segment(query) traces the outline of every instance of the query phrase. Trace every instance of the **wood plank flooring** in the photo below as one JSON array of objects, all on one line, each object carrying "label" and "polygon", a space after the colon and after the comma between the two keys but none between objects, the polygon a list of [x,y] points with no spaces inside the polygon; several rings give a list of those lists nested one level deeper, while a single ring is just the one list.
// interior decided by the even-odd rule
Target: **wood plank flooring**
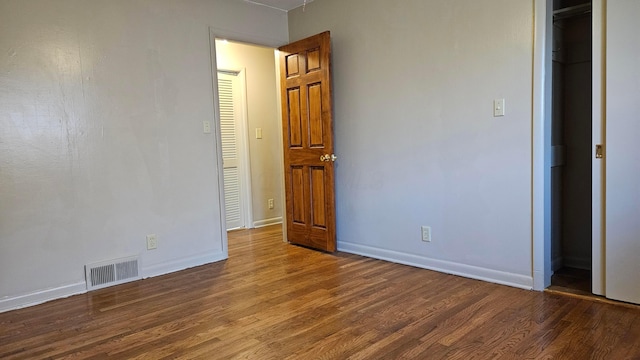
[{"label": "wood plank flooring", "polygon": [[591,285],[591,271],[587,270],[573,268],[563,267],[554,272],[551,279],[551,285],[547,290],[565,292],[577,295],[597,297],[592,294]]},{"label": "wood plank flooring", "polygon": [[279,225],[257,230],[231,232],[229,238],[229,260],[0,314],[0,359],[400,359],[640,359],[640,308],[616,305],[546,293],[521,290],[343,253],[327,254],[283,243]]}]

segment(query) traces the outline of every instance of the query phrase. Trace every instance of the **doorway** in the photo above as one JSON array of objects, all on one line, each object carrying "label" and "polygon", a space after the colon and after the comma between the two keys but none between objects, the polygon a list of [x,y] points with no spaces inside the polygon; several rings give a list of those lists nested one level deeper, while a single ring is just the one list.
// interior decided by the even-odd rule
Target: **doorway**
[{"label": "doorway", "polygon": [[244,90],[244,104],[240,107],[245,116],[240,127],[225,122],[224,113],[229,111],[230,105],[224,105],[225,93],[221,87],[216,87],[218,100],[220,105],[220,119],[221,143],[223,157],[227,146],[232,148],[231,137],[224,138],[225,129],[231,135],[235,128],[239,146],[242,141],[245,145],[246,170],[240,180],[249,185],[247,190],[227,187],[227,158],[223,158],[225,205],[226,219],[229,224],[230,217],[237,220],[240,209],[231,202],[243,194],[246,219],[242,226],[227,226],[227,230],[262,227],[282,223],[283,214],[282,187],[281,140],[279,103],[274,48],[218,39],[211,33],[213,65],[217,70],[216,82],[220,83],[226,79],[228,85],[236,81],[239,87]]},{"label": "doorway", "polygon": [[592,2],[588,0],[553,0],[552,41],[551,147],[551,269],[553,274],[551,278],[551,289],[586,295],[592,295],[592,264],[593,260],[592,247],[592,173],[592,129],[593,39]]}]

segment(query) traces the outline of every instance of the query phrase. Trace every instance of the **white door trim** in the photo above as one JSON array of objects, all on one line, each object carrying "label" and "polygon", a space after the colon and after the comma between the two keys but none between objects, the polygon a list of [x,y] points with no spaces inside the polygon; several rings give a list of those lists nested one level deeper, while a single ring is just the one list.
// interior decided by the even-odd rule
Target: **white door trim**
[{"label": "white door trim", "polygon": [[283,204],[282,209],[282,226],[283,242],[288,242],[286,223],[287,216],[286,195],[286,189],[284,176],[284,139],[282,129],[282,117],[281,94],[281,83],[280,79],[281,75],[280,68],[280,54],[278,48],[274,49],[275,67],[275,79],[278,103],[277,110],[277,114],[279,125],[278,137],[280,146],[280,158],[279,167],[280,174],[283,174],[281,178],[281,204]]},{"label": "white door trim", "polygon": [[[606,120],[605,113],[606,108],[605,75],[604,69],[606,52],[605,41],[605,29],[606,23],[605,0],[592,0],[592,36],[593,40],[592,47],[592,148],[593,152],[596,144],[604,144]],[[598,160],[592,155],[592,293],[599,295],[605,295],[606,291],[605,284],[605,244],[606,240],[605,233],[605,216],[606,212],[605,199],[605,175],[606,157]]]},{"label": "white door trim", "polygon": [[216,162],[216,170],[218,175],[218,179],[217,183],[219,204],[218,209],[219,218],[217,219],[221,231],[220,236],[222,251],[224,255],[224,259],[228,259],[228,241],[226,227],[226,215],[224,195],[224,171],[222,154],[221,137],[219,100],[216,49],[215,41],[216,37],[212,28],[209,28],[209,33],[211,73],[211,82],[213,98],[214,118],[214,126],[210,126],[213,132]]},{"label": "white door trim", "polygon": [[241,103],[241,110],[240,139],[242,151],[242,155],[241,159],[242,163],[242,171],[243,183],[241,184],[244,198],[244,208],[245,212],[244,216],[246,228],[252,228],[254,223],[253,218],[253,209],[252,184],[249,139],[248,113],[247,94],[246,69],[242,68],[239,72],[240,93]]},{"label": "white door trim", "polygon": [[547,20],[552,14],[552,0],[534,0],[534,35],[533,83],[532,138],[532,241],[533,286],[534,290],[542,291],[550,285],[551,277],[551,192],[550,159],[551,140],[550,136],[551,100],[551,70],[549,66],[551,62],[551,24]]}]

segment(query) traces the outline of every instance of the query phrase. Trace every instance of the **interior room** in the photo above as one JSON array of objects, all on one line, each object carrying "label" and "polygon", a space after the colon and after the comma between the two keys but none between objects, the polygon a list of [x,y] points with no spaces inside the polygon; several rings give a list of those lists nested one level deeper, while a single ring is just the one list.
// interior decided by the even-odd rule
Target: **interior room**
[{"label": "interior room", "polygon": [[[0,358],[204,358],[350,358],[459,358],[587,357],[634,358],[640,356],[640,287],[636,279],[640,271],[640,147],[638,45],[640,2],[633,0],[406,0],[400,1],[338,0],[0,0]],[[290,163],[299,142],[310,147],[303,165]],[[311,249],[321,229],[336,248]],[[302,225],[314,231],[301,243],[292,240]],[[309,41],[330,35],[329,47]]]}]

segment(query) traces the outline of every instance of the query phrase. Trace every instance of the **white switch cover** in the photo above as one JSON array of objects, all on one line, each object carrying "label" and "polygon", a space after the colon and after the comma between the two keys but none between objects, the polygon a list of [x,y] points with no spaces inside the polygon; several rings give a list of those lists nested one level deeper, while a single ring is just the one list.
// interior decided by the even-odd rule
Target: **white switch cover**
[{"label": "white switch cover", "polygon": [[210,121],[203,121],[203,132],[206,134],[210,134],[211,132],[211,125]]},{"label": "white switch cover", "polygon": [[255,129],[256,133],[256,139],[262,139],[262,130],[261,128],[257,128]]},{"label": "white switch cover", "polygon": [[498,117],[506,115],[505,114],[505,99],[495,99],[494,102],[494,117]]}]

